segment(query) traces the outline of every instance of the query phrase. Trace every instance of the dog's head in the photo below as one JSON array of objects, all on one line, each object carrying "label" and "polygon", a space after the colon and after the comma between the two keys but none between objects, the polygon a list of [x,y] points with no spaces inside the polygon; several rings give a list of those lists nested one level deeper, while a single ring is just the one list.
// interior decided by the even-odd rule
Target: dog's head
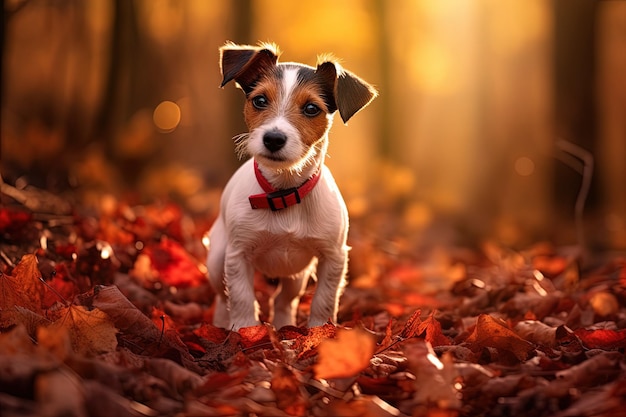
[{"label": "dog's head", "polygon": [[237,45],[230,43],[221,48],[221,68],[223,76],[222,87],[233,79],[247,96],[243,114],[250,133],[246,136],[245,151],[255,157],[259,162],[277,169],[293,168],[306,162],[315,151],[315,145],[326,139],[334,113],[338,110],[344,123],[373,100],[377,94],[375,89],[355,75],[345,70],[335,61],[327,57],[319,60],[316,68],[297,63],[278,63],[278,50],[275,45],[263,44],[258,47]]}]

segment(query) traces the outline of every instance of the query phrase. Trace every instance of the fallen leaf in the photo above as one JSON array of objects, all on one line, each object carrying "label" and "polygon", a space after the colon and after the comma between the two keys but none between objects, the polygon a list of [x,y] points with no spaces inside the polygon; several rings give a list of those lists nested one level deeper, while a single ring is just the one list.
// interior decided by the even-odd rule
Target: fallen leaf
[{"label": "fallen leaf", "polygon": [[38,416],[66,416],[87,417],[84,392],[80,378],[74,373],[67,369],[61,368],[51,372],[39,374],[35,381],[35,397],[37,401],[39,410]]},{"label": "fallen leaf", "polygon": [[106,287],[99,287],[93,299],[93,306],[105,312],[111,319],[115,326],[124,334],[124,338],[139,346],[143,346],[157,342],[162,332],[155,325],[150,318],[145,315],[132,304],[119,290],[116,286],[108,286]]},{"label": "fallen leaf", "polygon": [[433,311],[430,316],[421,323],[418,327],[418,331],[420,335],[424,334],[425,341],[429,343],[434,347],[446,345],[450,345],[451,341],[442,332],[441,324],[437,321],[434,317],[436,311]]},{"label": "fallen leaf", "polygon": [[517,334],[507,327],[505,323],[487,314],[481,314],[478,318],[476,326],[473,333],[465,340],[476,349],[481,349],[485,347],[492,347],[504,351],[512,353],[519,361],[526,360],[534,348],[532,344],[518,336]]},{"label": "fallen leaf", "polygon": [[108,316],[103,311],[98,309],[88,310],[82,306],[72,305],[61,310],[61,318],[51,325],[51,330],[56,329],[63,329],[68,331],[73,349],[76,353],[86,356],[94,356],[99,354],[116,351],[117,346],[117,330]]},{"label": "fallen leaf", "polygon": [[336,338],[324,340],[318,347],[319,354],[318,361],[314,366],[314,374],[317,379],[342,378],[354,376],[368,367],[376,346],[374,338],[370,333],[359,327],[352,329],[338,329]]},{"label": "fallen leaf", "polygon": [[238,332],[241,336],[241,342],[244,348],[248,349],[256,347],[261,347],[271,345],[268,329],[267,325],[257,325],[255,326],[240,328]]},{"label": "fallen leaf", "polygon": [[19,283],[19,290],[28,300],[28,305],[20,305],[32,311],[37,313],[41,313],[43,289],[43,285],[40,280],[41,274],[37,266],[38,262],[37,257],[33,254],[27,254],[22,257],[20,261],[15,267],[12,272],[12,274]]},{"label": "fallen leaf", "polygon": [[420,328],[421,320],[420,318],[421,314],[421,310],[417,309],[406,322],[404,327],[400,335],[404,339],[418,336],[421,332]]},{"label": "fallen leaf", "polygon": [[12,276],[4,274],[0,271],[0,328],[5,329],[10,327],[20,322],[16,308],[19,306],[31,306],[31,308],[35,308],[32,303],[32,300],[29,299],[24,292],[20,291],[20,283],[18,279]]},{"label": "fallen leaf", "polygon": [[[297,353],[299,358],[302,359],[306,358],[313,354],[321,343],[325,340],[335,337],[337,330],[335,326],[329,323],[327,323],[321,326],[318,326],[307,329],[305,333],[296,337],[293,344],[293,348]],[[284,327],[281,331],[282,333],[285,329]]]},{"label": "fallen leaf", "polygon": [[619,330],[601,329],[592,330],[582,329],[578,329],[574,331],[574,333],[588,349],[593,349],[614,350],[626,348],[626,329]]},{"label": "fallen leaf", "polygon": [[557,339],[557,328],[549,326],[537,320],[525,320],[516,324],[514,328],[516,334],[522,338],[536,344],[551,347],[555,347]]},{"label": "fallen leaf", "polygon": [[293,371],[282,364],[278,364],[272,371],[271,388],[276,396],[278,408],[293,416],[305,416],[309,405],[302,391],[302,385]]},{"label": "fallen leaf", "polygon": [[[207,279],[205,274],[199,269],[198,262],[189,255],[181,245],[173,240],[164,238],[157,244],[146,248],[143,253],[149,257],[151,262],[152,268],[158,272],[159,279],[164,283],[171,286],[185,287],[201,285],[205,283]],[[143,265],[142,270],[147,269]]]},{"label": "fallen leaf", "polygon": [[174,392],[181,395],[194,390],[202,385],[203,379],[197,374],[185,368],[170,360],[158,358],[147,358],[144,363],[145,368],[153,375],[161,379],[167,383]]}]

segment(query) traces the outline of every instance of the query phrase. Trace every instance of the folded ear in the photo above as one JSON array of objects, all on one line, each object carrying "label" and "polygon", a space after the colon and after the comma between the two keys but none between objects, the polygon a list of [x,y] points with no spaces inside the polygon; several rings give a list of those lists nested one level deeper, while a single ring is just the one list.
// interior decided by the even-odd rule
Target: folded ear
[{"label": "folded ear", "polygon": [[263,44],[257,47],[246,45],[237,45],[233,43],[228,43],[220,48],[220,66],[223,77],[221,88],[234,79],[247,95],[251,91],[254,84],[261,76],[276,65],[279,53],[277,47],[271,44]]},{"label": "folded ear", "polygon": [[331,78],[334,86],[333,92],[335,108],[339,110],[340,115],[344,123],[345,123],[355,114],[370,103],[378,94],[375,88],[352,73],[344,69],[337,63],[331,61],[327,61],[317,65],[317,72],[329,83]]}]

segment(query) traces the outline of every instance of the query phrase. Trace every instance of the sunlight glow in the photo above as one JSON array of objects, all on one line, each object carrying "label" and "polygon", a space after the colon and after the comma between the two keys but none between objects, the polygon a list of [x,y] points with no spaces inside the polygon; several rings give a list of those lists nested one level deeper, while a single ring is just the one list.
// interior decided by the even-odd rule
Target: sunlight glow
[{"label": "sunlight glow", "polygon": [[179,125],[181,118],[181,111],[179,106],[175,103],[171,101],[162,101],[155,109],[153,113],[153,122],[160,131],[165,133],[172,132]]},{"label": "sunlight glow", "polygon": [[528,157],[519,157],[515,162],[515,171],[521,176],[529,176],[533,174],[535,169],[535,164],[533,160]]},{"label": "sunlight glow", "polygon": [[427,355],[427,357],[428,361],[432,363],[438,370],[443,370],[444,366],[443,364],[436,355],[435,353],[431,352],[430,351]]}]

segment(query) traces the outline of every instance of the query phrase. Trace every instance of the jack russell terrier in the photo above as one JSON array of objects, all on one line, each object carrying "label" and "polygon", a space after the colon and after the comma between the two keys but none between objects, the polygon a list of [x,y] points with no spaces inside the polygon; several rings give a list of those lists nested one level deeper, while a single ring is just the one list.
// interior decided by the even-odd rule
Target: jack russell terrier
[{"label": "jack russell terrier", "polygon": [[329,321],[336,322],[339,299],[346,275],[349,248],[346,243],[348,228],[348,213],[343,199],[330,171],[324,164],[328,146],[328,133],[337,109],[344,123],[376,97],[376,90],[357,76],[345,70],[329,57],[322,57],[315,68],[297,63],[278,63],[279,48],[272,44],[262,44],[258,47],[228,43],[220,49],[222,80],[221,88],[233,79],[245,94],[244,117],[250,132],[234,137],[238,156],[252,156],[236,172],[226,185],[221,200],[220,213],[209,233],[209,249],[207,264],[210,280],[216,292],[214,326],[235,330],[259,324],[259,305],[255,296],[253,278],[256,270],[268,278],[280,278],[278,288],[271,302],[270,320],[277,329],[287,325],[295,325],[298,304],[312,275],[317,276],[317,288],[312,301],[308,326],[320,326]]}]

